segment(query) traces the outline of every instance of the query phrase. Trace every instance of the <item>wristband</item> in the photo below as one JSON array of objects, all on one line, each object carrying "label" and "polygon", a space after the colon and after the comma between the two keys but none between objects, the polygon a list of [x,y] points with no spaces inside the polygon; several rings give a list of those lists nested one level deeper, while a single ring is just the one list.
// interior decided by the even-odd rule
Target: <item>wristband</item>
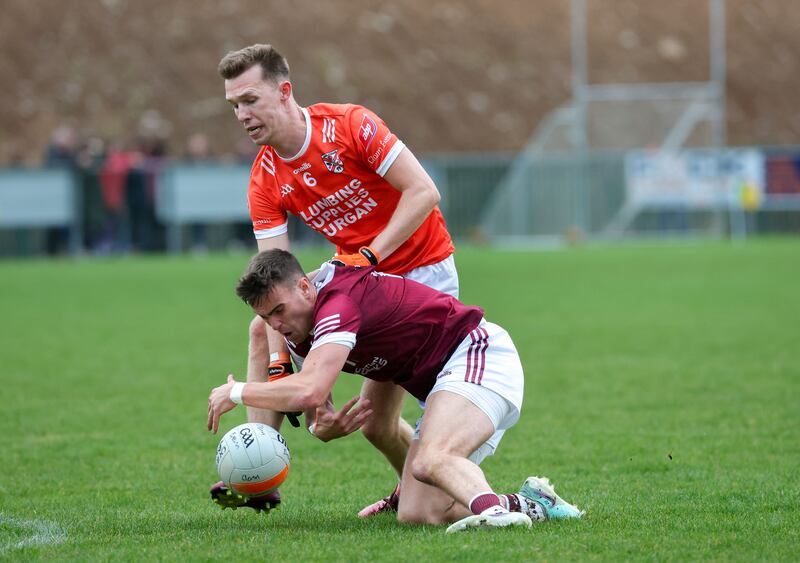
[{"label": "wristband", "polygon": [[371,247],[363,246],[359,249],[359,253],[367,259],[371,266],[377,266],[380,260],[380,256]]},{"label": "wristband", "polygon": [[244,387],[246,383],[244,382],[236,382],[232,388],[229,397],[231,401],[238,405],[243,404],[242,396]]}]

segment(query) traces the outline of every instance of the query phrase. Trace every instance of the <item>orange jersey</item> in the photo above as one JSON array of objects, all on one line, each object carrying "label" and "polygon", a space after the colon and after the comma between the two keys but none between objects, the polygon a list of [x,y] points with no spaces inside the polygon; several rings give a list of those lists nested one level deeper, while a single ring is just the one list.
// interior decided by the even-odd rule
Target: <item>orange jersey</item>
[{"label": "orange jersey", "polygon": [[[374,113],[361,106],[348,104],[316,104],[302,109],[306,122],[305,142],[297,155],[287,159],[280,157],[271,146],[263,146],[252,167],[248,195],[248,203],[256,239],[263,239],[287,233],[287,213],[292,213],[337,246],[337,253],[357,253],[361,246],[369,245],[386,226],[397,206],[401,193],[382,178],[405,146]],[[452,255],[454,248],[440,211],[437,206],[419,228],[397,250],[380,262],[379,269],[387,273],[402,274],[415,268],[436,263]]]}]

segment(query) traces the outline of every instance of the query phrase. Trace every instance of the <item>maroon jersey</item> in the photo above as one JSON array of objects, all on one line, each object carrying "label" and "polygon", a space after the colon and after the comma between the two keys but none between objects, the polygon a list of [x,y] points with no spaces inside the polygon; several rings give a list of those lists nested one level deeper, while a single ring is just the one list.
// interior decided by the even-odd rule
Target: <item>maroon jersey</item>
[{"label": "maroon jersey", "polygon": [[372,268],[343,267],[324,264],[314,281],[318,292],[311,335],[302,343],[289,345],[294,355],[305,358],[312,349],[327,343],[336,343],[352,348],[342,371],[381,381],[391,381],[401,386],[418,399],[424,401],[443,366],[460,343],[483,319],[483,309],[464,305],[453,297],[411,280],[377,272]]}]

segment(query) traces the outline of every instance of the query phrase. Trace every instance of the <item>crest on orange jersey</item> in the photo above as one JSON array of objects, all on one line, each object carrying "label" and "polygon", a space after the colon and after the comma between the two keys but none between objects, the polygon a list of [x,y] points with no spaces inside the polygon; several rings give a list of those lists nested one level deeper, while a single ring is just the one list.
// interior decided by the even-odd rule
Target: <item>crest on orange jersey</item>
[{"label": "crest on orange jersey", "polygon": [[322,154],[321,157],[327,169],[331,172],[339,174],[344,171],[344,167],[343,162],[339,159],[338,154],[338,149]]}]

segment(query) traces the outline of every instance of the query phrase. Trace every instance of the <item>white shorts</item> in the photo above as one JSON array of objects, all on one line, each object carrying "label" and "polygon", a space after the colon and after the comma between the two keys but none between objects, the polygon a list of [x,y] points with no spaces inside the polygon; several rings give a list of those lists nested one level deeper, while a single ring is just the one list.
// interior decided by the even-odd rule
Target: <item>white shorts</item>
[{"label": "white shorts", "polygon": [[459,294],[459,283],[458,276],[455,265],[453,255],[452,255],[437,263],[416,268],[404,274],[405,277],[452,296],[458,298]]},{"label": "white shorts", "polygon": [[[463,396],[484,412],[491,421],[496,432],[469,457],[478,464],[486,457],[494,453],[505,431],[518,421],[523,400],[524,376],[518,353],[508,333],[503,328],[483,320],[459,345],[444,366],[428,396],[439,391],[448,391]],[[417,422],[414,439],[419,439],[419,429],[424,416],[424,412]]]}]

